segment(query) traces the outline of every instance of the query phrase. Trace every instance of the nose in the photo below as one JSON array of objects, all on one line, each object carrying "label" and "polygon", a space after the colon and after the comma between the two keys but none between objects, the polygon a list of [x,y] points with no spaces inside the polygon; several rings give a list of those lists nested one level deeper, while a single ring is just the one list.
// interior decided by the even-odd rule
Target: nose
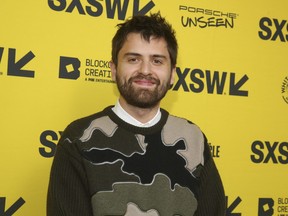
[{"label": "nose", "polygon": [[150,62],[148,61],[144,61],[144,59],[141,63],[140,70],[141,73],[147,75],[145,74],[150,74],[151,73],[150,69],[151,71]]}]

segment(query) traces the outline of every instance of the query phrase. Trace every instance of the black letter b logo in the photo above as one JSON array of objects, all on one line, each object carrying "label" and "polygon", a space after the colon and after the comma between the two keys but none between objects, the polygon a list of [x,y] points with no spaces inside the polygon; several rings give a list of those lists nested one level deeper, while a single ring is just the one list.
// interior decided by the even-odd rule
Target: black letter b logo
[{"label": "black letter b logo", "polygon": [[60,56],[59,76],[59,78],[69,79],[73,79],[75,80],[79,78],[80,74],[79,67],[80,69],[81,62],[76,58]]},{"label": "black letter b logo", "polygon": [[274,200],[271,198],[259,198],[258,209],[258,216],[273,216],[274,212],[273,205],[274,207]]}]

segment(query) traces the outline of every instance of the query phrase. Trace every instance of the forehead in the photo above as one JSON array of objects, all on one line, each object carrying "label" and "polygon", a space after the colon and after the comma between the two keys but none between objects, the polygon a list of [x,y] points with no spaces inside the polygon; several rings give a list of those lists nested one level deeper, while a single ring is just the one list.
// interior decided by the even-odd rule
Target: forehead
[{"label": "forehead", "polygon": [[148,39],[150,40],[145,40],[141,35],[140,33],[129,33],[119,53],[120,54],[124,54],[127,52],[132,52],[142,54],[144,55],[147,54],[151,55],[158,54],[164,55],[168,57],[169,55],[168,49],[167,47],[167,43],[164,38],[157,38],[152,36]]}]

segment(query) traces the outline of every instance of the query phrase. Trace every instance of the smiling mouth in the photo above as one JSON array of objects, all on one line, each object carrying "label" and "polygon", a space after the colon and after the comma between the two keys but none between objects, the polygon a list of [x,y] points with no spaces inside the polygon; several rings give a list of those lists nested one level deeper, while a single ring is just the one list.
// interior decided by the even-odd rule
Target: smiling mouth
[{"label": "smiling mouth", "polygon": [[150,76],[146,76],[148,77],[142,75],[138,75],[138,76],[131,78],[131,82],[134,83],[138,84],[136,85],[151,87],[149,86],[159,85],[160,81]]},{"label": "smiling mouth", "polygon": [[145,79],[135,79],[137,80],[133,80],[133,82],[139,85],[144,86],[153,86],[157,83],[153,80],[151,80],[147,79],[149,80]]}]

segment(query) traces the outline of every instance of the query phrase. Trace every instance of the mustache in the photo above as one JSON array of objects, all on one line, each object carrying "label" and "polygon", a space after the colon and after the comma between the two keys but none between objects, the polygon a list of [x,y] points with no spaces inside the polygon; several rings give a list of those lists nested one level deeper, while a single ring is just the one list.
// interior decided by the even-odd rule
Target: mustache
[{"label": "mustache", "polygon": [[134,76],[129,79],[129,83],[131,83],[136,80],[143,80],[154,81],[152,82],[158,85],[160,84],[160,80],[148,74],[149,75],[140,74],[138,74]]}]

